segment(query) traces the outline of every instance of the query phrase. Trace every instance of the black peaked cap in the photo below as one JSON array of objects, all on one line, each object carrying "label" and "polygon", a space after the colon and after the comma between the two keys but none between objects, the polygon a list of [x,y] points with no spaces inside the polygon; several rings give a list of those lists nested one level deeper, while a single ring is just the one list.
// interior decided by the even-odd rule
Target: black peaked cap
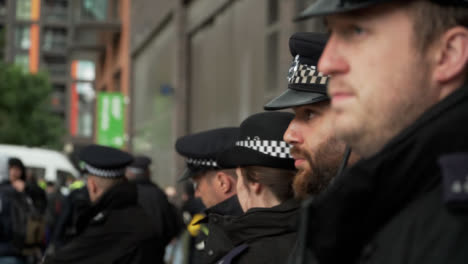
[{"label": "black peaked cap", "polygon": [[317,70],[317,65],[329,37],[325,34],[308,32],[300,32],[292,35],[289,42],[290,51],[293,58],[293,62],[289,70],[288,77],[288,89],[279,96],[267,103],[264,107],[265,110],[276,110],[317,103],[329,100],[327,93],[328,76],[324,75]]},{"label": "black peaked cap", "polygon": [[[319,16],[324,16],[338,13],[342,13],[366,8],[376,4],[395,1],[396,0],[318,0],[312,4],[305,9],[295,20],[297,21]],[[442,5],[461,6],[468,7],[468,0],[429,0],[437,4]]]},{"label": "black peaked cap", "polygon": [[176,142],[175,147],[177,152],[186,158],[187,168],[183,176],[179,180],[179,181],[187,179],[194,176],[197,171],[211,169],[219,169],[216,160],[221,153],[234,145],[238,138],[239,134],[239,127],[225,127],[192,134],[179,138]]},{"label": "black peaked cap", "polygon": [[80,152],[79,156],[80,160],[84,162],[84,171],[93,175],[101,177],[112,178],[123,177],[125,173],[125,168],[133,161],[133,157],[128,153],[114,148],[98,145],[91,145],[86,147]]},{"label": "black peaked cap", "polygon": [[274,168],[295,170],[294,161],[290,154],[290,145],[283,141],[283,136],[287,129],[295,114],[283,112],[265,112],[252,115],[242,122],[240,126],[239,139],[234,146],[222,153],[217,160],[219,165],[223,168],[233,168],[247,166],[261,166]]},{"label": "black peaked cap", "polygon": [[151,158],[147,157],[149,156],[140,155],[135,157],[133,161],[128,167],[133,168],[135,168],[143,170],[147,170],[152,162]]}]

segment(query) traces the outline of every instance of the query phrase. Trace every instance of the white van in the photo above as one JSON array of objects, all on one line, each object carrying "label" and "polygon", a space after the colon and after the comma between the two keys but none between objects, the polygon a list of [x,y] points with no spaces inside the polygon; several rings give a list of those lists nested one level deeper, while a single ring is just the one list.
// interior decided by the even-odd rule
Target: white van
[{"label": "white van", "polygon": [[43,178],[47,181],[55,182],[57,179],[57,175],[78,177],[79,173],[65,155],[57,151],[49,150],[49,149],[25,147],[26,146],[10,145],[0,144],[0,153],[1,153],[10,157],[15,157],[20,159],[29,170],[30,168],[37,178]]}]

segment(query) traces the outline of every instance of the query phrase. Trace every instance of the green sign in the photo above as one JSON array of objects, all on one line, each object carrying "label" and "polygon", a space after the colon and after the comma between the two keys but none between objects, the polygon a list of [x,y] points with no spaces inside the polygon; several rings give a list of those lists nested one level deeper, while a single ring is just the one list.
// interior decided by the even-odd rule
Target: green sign
[{"label": "green sign", "polygon": [[125,116],[124,107],[124,97],[121,93],[101,92],[98,95],[98,102],[97,106],[98,112],[98,120],[97,143],[103,145],[119,148],[122,148],[124,145],[124,114]]}]

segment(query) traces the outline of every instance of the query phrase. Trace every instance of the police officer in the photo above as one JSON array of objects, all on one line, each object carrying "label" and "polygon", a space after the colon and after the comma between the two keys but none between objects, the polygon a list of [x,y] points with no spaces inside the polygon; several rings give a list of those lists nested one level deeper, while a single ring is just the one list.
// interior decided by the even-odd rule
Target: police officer
[{"label": "police officer", "polygon": [[132,162],[132,156],[125,152],[104,146],[92,145],[83,149],[80,154],[80,158],[84,163],[84,169],[87,174],[87,187],[92,206],[80,220],[81,232],[77,237],[59,250],[53,256],[45,258],[45,263],[159,263],[159,252],[154,251],[154,245],[161,242],[156,240],[156,233],[143,209],[137,206],[137,191],[136,186],[128,182],[124,176],[126,166]]},{"label": "police officer", "polygon": [[237,217],[215,216],[224,233],[218,236],[210,235],[207,239],[226,243],[215,243],[219,245],[232,244],[229,253],[222,247],[217,247],[214,252],[219,253],[225,252],[224,257],[215,263],[285,263],[296,241],[296,226],[298,215],[299,204],[295,199],[291,184],[295,174],[294,160],[290,154],[290,147],[283,139],[283,135],[294,116],[293,114],[284,112],[268,112],[251,115],[240,124],[240,137],[234,146],[219,156],[218,164],[224,168],[235,168],[238,176],[237,189],[237,195],[245,214]]},{"label": "police officer", "polygon": [[303,12],[301,17],[324,16],[330,33],[330,38],[318,64],[319,71],[331,76],[328,92],[330,96],[336,132],[338,136],[365,158],[349,169],[324,196],[314,200],[309,209],[313,214],[310,224],[308,247],[318,263],[466,263],[468,256],[468,183],[466,177],[468,170],[468,143],[466,139],[468,112],[468,0],[415,0],[411,1],[373,0],[319,0]]},{"label": "police officer", "polygon": [[[297,198],[303,199],[311,195],[316,195],[324,190],[332,179],[337,173],[345,151],[345,144],[337,139],[334,133],[330,107],[330,99],[327,93],[327,87],[329,76],[323,74],[317,70],[316,66],[327,40],[327,35],[318,33],[302,32],[291,35],[289,45],[293,61],[288,74],[288,89],[279,96],[268,103],[264,106],[265,110],[278,110],[290,108],[294,111],[295,115],[284,135],[284,140],[292,146],[291,151],[298,172],[294,179],[293,186]],[[357,158],[354,155],[351,163]]]},{"label": "police officer", "polygon": [[133,162],[126,168],[126,177],[128,180],[137,184],[139,205],[143,208],[150,218],[163,242],[163,247],[158,250],[164,251],[166,246],[171,240],[177,236],[183,225],[182,220],[177,213],[175,208],[169,201],[164,191],[150,180],[151,176],[150,165],[152,161],[149,157],[141,155],[143,156],[136,156]]},{"label": "police officer", "polygon": [[[200,197],[203,203],[208,208],[204,211],[207,217],[200,221],[200,230],[195,240],[195,247],[194,258],[197,263],[211,263],[221,256],[214,256],[213,245],[207,245],[207,237],[219,232],[220,227],[216,219],[210,218],[210,214],[238,216],[243,213],[236,195],[236,187],[237,177],[234,169],[221,169],[218,165],[216,161],[220,154],[234,145],[238,137],[239,132],[239,128],[235,127],[227,127],[205,131],[185,136],[178,139],[175,146],[178,153],[186,158],[187,168],[185,173],[181,180],[186,179],[190,179],[194,182],[195,196]],[[215,245],[218,247],[223,245]]]}]

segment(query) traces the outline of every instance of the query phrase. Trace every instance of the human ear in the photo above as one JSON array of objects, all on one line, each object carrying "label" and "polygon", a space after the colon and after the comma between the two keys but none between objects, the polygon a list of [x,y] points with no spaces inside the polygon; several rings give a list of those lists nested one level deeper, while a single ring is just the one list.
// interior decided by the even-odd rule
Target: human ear
[{"label": "human ear", "polygon": [[466,70],[468,62],[468,29],[460,26],[459,27],[455,27],[445,32],[437,47],[436,56],[436,65],[434,71],[434,77],[436,82],[443,84],[451,81],[462,75]]},{"label": "human ear", "polygon": [[216,183],[220,189],[223,193],[227,193],[231,191],[232,187],[233,187],[229,179],[229,176],[224,173],[225,172],[220,171],[218,172],[217,172],[215,177],[216,181]]},{"label": "human ear", "polygon": [[89,194],[90,195],[95,195],[97,192],[97,186],[95,181],[92,177],[88,177],[87,179],[87,183]]}]

